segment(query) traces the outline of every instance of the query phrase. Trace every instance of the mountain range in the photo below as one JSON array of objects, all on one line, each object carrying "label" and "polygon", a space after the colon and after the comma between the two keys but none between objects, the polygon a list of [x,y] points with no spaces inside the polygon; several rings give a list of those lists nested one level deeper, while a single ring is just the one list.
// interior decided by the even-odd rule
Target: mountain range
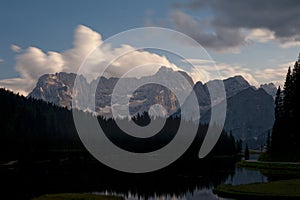
[{"label": "mountain range", "polygon": [[[167,85],[175,85],[177,92],[184,93],[190,87],[192,87],[198,100],[198,105],[193,109],[199,109],[201,116],[201,122],[206,123],[210,121],[210,111],[211,105],[208,85],[218,84],[223,81],[227,100],[227,108],[225,125],[224,126],[225,130],[229,131],[237,138],[245,140],[254,145],[264,142],[267,132],[272,128],[274,121],[274,98],[276,91],[275,85],[271,83],[261,85],[258,89],[251,85],[241,76],[236,76],[223,80],[213,80],[206,83],[199,82],[194,83],[191,77],[185,72],[179,72],[181,76],[178,76],[178,73],[167,67],[161,67],[155,75],[138,78],[122,78],[122,83],[125,87],[125,91],[116,97],[119,101],[129,96],[129,111],[132,116],[149,110],[153,104],[160,104],[164,109],[164,115],[172,115],[180,110],[180,106],[175,94],[168,88],[159,84],[154,84],[157,82]],[[39,99],[59,105],[70,109],[72,106],[72,98],[81,100],[76,105],[79,109],[86,110],[95,110],[98,114],[111,117],[111,102],[113,90],[120,79],[115,77],[108,78],[100,77],[94,80],[89,83],[86,78],[81,75],[77,77],[77,84],[76,91],[72,91],[77,74],[71,73],[61,72],[54,74],[46,74],[40,77],[35,87],[28,96],[32,98]],[[133,91],[126,89],[138,85],[145,82],[150,83],[137,88]],[[179,81],[180,77],[184,77],[186,81]],[[213,103],[212,106],[218,106],[218,103]],[[123,110],[123,108],[118,109]]]}]

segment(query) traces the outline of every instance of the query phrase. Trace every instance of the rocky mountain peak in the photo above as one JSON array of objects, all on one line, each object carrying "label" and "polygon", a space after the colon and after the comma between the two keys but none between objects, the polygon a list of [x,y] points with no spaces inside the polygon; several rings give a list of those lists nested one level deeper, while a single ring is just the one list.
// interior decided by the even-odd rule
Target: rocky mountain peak
[{"label": "rocky mountain peak", "polygon": [[270,95],[271,95],[274,99],[276,95],[277,87],[272,83],[267,83],[265,84],[261,84],[260,87],[261,88],[264,90]]},{"label": "rocky mountain peak", "polygon": [[224,85],[227,97],[229,97],[233,96],[241,91],[250,87],[252,86],[240,75],[223,80],[224,84]]},{"label": "rocky mountain peak", "polygon": [[[72,96],[75,94],[72,94],[72,89],[74,85],[76,74],[72,73],[60,72],[59,73],[51,74],[46,74],[40,77],[36,85],[36,86],[28,96],[29,97],[35,98],[37,99],[41,99],[45,101],[53,103],[60,106],[69,108],[69,110],[72,106]],[[80,82],[86,85],[87,85],[87,83],[86,79],[82,76],[78,76]],[[82,90],[86,90],[86,88],[82,88]]]},{"label": "rocky mountain peak", "polygon": [[[133,115],[149,110],[152,105],[159,104],[163,106],[168,114],[174,113],[180,115],[180,107],[177,99],[173,92],[161,85],[155,84],[157,80],[170,85],[180,84],[176,87],[179,91],[184,92],[190,83],[198,99],[198,105],[189,105],[189,96],[184,104],[191,106],[190,113],[199,110],[202,118],[203,122],[208,122],[210,118],[210,112],[211,106],[218,106],[218,103],[210,103],[210,95],[208,89],[208,84],[217,85],[223,80],[226,93],[227,101],[227,110],[225,126],[225,130],[230,131],[238,138],[254,138],[260,135],[265,135],[272,126],[274,119],[274,101],[271,96],[276,90],[275,84],[264,84],[258,89],[252,86],[241,76],[237,76],[222,80],[213,80],[206,83],[198,82],[194,84],[190,76],[184,72],[175,73],[172,68],[162,67],[155,75],[138,78],[126,78],[122,80],[125,85],[125,90],[124,94],[120,94],[118,98],[123,99],[129,96],[129,113]],[[80,102],[75,101],[75,106],[83,110],[96,110],[97,113],[106,116],[111,117],[111,101],[112,93],[117,83],[121,79],[114,77],[109,78],[99,77],[90,83],[82,76],[77,77],[80,82],[80,86],[77,91],[72,91],[76,74],[63,72],[54,74],[46,74],[40,77],[35,87],[29,96],[37,99],[41,99],[55,104],[61,106],[71,108],[72,104],[72,97],[80,97]],[[136,89],[132,94],[126,94],[126,86],[130,87],[136,85],[144,85]],[[180,81],[183,75],[187,82]],[[147,81],[151,82],[151,84],[140,84]],[[91,103],[90,99],[96,101]]]},{"label": "rocky mountain peak", "polygon": [[[78,76],[79,82],[77,89],[78,91],[72,91],[76,77],[76,74],[72,73],[61,72],[54,74],[46,74],[40,77],[35,88],[33,90],[28,96],[31,97],[48,101],[60,106],[71,108],[72,104],[72,97],[76,97],[75,106],[83,110],[89,109],[91,110],[95,109],[100,114],[109,116],[111,113],[111,96],[116,84],[121,79],[114,77],[107,78],[105,77],[99,77],[87,84],[87,80],[82,76]],[[175,112],[179,106],[176,96],[168,88],[155,84],[151,84],[145,85],[143,84],[148,82],[155,83],[160,81],[166,85],[176,86],[176,90],[183,92],[184,93],[189,84],[191,88],[194,83],[189,75],[184,72],[175,72],[173,69],[165,67],[161,67],[155,75],[138,78],[124,78],[122,81],[124,88],[124,94],[118,94],[118,98],[123,99],[126,97],[131,96],[130,103],[130,113],[133,114],[144,112],[149,110],[150,106],[157,104],[161,104],[170,113]],[[130,91],[127,87],[135,86],[134,85],[144,85],[133,92],[133,94],[128,94],[125,92]],[[182,78],[186,78],[187,82],[182,81]]]}]

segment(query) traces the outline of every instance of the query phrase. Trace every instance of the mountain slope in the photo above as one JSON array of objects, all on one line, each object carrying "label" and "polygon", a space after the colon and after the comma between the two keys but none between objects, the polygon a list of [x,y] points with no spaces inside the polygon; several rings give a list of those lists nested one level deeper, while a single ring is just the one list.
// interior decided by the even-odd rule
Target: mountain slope
[{"label": "mountain slope", "polygon": [[[252,148],[258,148],[260,145],[265,143],[266,136],[268,131],[272,129],[274,121],[274,102],[273,98],[262,89],[254,89],[252,86],[246,89],[227,99],[227,107],[226,118],[224,126],[225,130],[232,133],[235,138],[240,138]],[[204,123],[209,122],[210,118],[210,111],[207,111],[200,120]]]},{"label": "mountain slope", "polygon": [[268,83],[270,84],[264,84],[260,85],[260,88],[264,89],[265,91],[275,99],[276,94],[277,90],[277,87],[272,83]]},{"label": "mountain slope", "polygon": [[[72,91],[76,75],[63,72],[60,73],[43,75],[38,81],[36,86],[29,95],[29,97],[39,99],[56,104],[57,105],[69,108],[72,108],[72,97],[77,97],[74,99],[80,99],[76,103],[77,107],[83,110],[94,110],[93,100],[95,100],[95,109],[97,113],[107,116],[111,116],[111,101],[113,91],[117,83],[120,79],[113,77],[110,78],[100,77],[90,83],[82,76],[78,76],[79,84],[78,91]],[[178,93],[182,93],[186,92],[186,89],[193,86],[193,82],[190,76],[184,72],[180,72],[178,73],[167,67],[161,67],[155,75],[143,77],[139,79],[135,78],[123,78],[122,81],[123,90],[115,97],[121,101],[130,95],[129,106],[130,113],[134,115],[138,113],[142,113],[149,110],[152,105],[159,104],[163,106],[165,110],[164,115],[172,114],[179,109],[179,104],[177,99],[173,92],[166,87],[154,83],[159,82],[168,85],[176,86],[176,90]],[[120,110],[120,112],[126,108],[118,105],[115,108]],[[131,91],[131,87],[141,85],[135,91]],[[183,78],[186,80],[184,81],[177,81]],[[151,83],[145,85],[144,83]]]},{"label": "mountain slope", "polygon": [[[117,99],[122,101],[130,95],[129,104],[129,112],[133,115],[147,111],[155,104],[161,104],[165,109],[163,115],[180,114],[180,107],[177,99],[173,92],[161,85],[155,84],[157,82],[161,82],[167,85],[176,85],[179,93],[185,91],[187,87],[193,85],[193,89],[198,99],[198,104],[194,105],[190,103],[190,96],[185,103],[188,107],[187,112],[196,112],[200,111],[201,117],[201,122],[208,123],[210,119],[210,109],[211,105],[208,85],[217,85],[222,80],[212,80],[205,84],[198,82],[194,85],[192,79],[184,72],[179,73],[187,80],[178,85],[178,74],[171,69],[162,67],[155,75],[139,78],[125,78],[121,80],[124,87],[122,93],[118,94]],[[223,80],[225,88],[227,101],[227,110],[225,126],[225,130],[232,132],[236,138],[256,138],[260,135],[266,136],[267,130],[271,129],[274,121],[274,100],[266,91],[272,92],[275,86],[271,84],[262,85],[260,89],[256,89],[252,86],[241,76],[236,76]],[[52,75],[45,75],[40,78],[35,89],[31,92],[29,96],[35,98],[44,100],[62,106],[69,108],[72,106],[72,97],[81,94],[82,98],[81,103],[75,103],[82,110],[88,109],[92,110],[94,106],[90,100],[95,100],[95,108],[97,113],[106,116],[111,116],[111,103],[112,93],[117,83],[120,79],[113,77],[110,78],[100,77],[89,84],[83,76],[78,77],[80,84],[78,91],[72,92],[73,85],[76,75],[62,72]],[[130,88],[136,85],[143,85],[135,90],[130,92]],[[121,114],[125,108],[117,104],[116,110],[118,108]],[[212,102],[216,106],[221,102]],[[143,82],[150,83],[144,86]],[[216,91],[221,90],[217,86]]]}]

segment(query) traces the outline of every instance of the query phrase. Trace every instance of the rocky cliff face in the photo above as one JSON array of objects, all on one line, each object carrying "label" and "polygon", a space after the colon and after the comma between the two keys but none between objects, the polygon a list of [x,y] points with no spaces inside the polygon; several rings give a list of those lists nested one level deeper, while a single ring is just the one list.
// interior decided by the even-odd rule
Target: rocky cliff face
[{"label": "rocky cliff face", "polygon": [[75,78],[76,78],[76,74],[69,74],[62,72],[61,73],[53,74],[46,74],[40,77],[38,81],[36,86],[29,95],[29,97],[35,98],[37,99],[41,99],[48,102],[51,102],[57,105],[69,108],[71,108],[72,92],[72,90]]},{"label": "rocky cliff face", "polygon": [[[72,104],[72,96],[77,98],[76,106],[83,110],[94,110],[93,106],[95,105],[95,109],[97,113],[107,116],[111,116],[111,101],[113,91],[119,79],[114,77],[110,78],[100,77],[90,83],[82,76],[77,77],[78,81],[77,83],[76,91],[72,91],[74,84],[76,74],[62,72],[60,73],[43,75],[38,81],[36,86],[29,95],[30,97],[47,101],[63,107],[71,108]],[[159,104],[163,106],[165,110],[164,115],[169,115],[175,112],[179,109],[179,103],[174,93],[166,87],[154,83],[159,82],[166,84],[176,85],[176,89],[179,93],[185,91],[187,87],[192,87],[193,83],[192,79],[184,72],[180,72],[181,76],[185,78],[185,82],[178,81],[178,73],[166,67],[161,67],[159,71],[152,76],[143,77],[139,79],[133,78],[125,78],[121,80],[124,87],[122,94],[118,94],[117,98],[121,99],[130,96],[129,105],[130,114],[134,115],[149,110],[150,107],[155,104]],[[133,91],[129,90],[135,85],[144,85]],[[145,85],[142,83],[147,83],[151,83]],[[92,104],[94,100],[96,104]]]},{"label": "rocky cliff face", "polygon": [[[194,84],[191,78],[184,72],[180,72],[181,76],[187,81],[179,81],[178,73],[176,73],[170,68],[162,67],[155,75],[139,78],[128,78],[122,79],[123,91],[117,95],[117,99],[122,100],[129,97],[128,105],[130,114],[133,115],[149,110],[152,105],[159,104],[164,107],[164,115],[180,114],[180,108],[179,103],[174,93],[168,88],[155,83],[160,82],[168,85],[175,85],[177,92],[183,93],[192,85],[198,100],[198,105],[191,106],[190,111],[193,112],[200,110],[201,118],[201,122],[207,123],[210,119],[210,109],[211,105],[208,84],[216,84],[222,80],[214,80],[204,84],[200,82]],[[241,76],[235,76],[222,81],[225,87],[227,102],[227,111],[225,125],[226,131],[231,131],[236,138],[250,139],[254,140],[262,135],[266,135],[267,131],[272,128],[274,120],[274,101],[272,97],[277,88],[272,84],[266,84],[257,89],[252,86]],[[76,102],[76,106],[83,110],[91,110],[95,109],[97,113],[106,116],[111,116],[111,103],[113,91],[119,79],[114,77],[110,78],[101,77],[89,83],[83,76],[77,76],[79,86],[76,91],[72,91],[76,74],[62,72],[60,73],[43,75],[38,81],[37,85],[29,95],[31,97],[44,100],[68,108],[72,108],[72,98],[76,96],[79,102]],[[136,85],[144,85],[133,91],[129,89]],[[125,109],[121,106],[115,105],[121,111]],[[218,101],[212,104],[218,107]],[[145,82],[150,84],[141,84]]]},{"label": "rocky cliff face", "polygon": [[260,85],[260,88],[264,90],[275,99],[276,94],[277,90],[277,87],[272,83],[268,83],[270,84],[264,84]]},{"label": "rocky cliff face", "polygon": [[[194,91],[197,97],[199,103],[199,107],[192,108],[195,109],[199,109],[202,116],[206,112],[211,108],[211,105],[217,105],[225,97],[220,95],[220,101],[216,100],[216,102],[211,102],[210,92],[208,88],[213,88],[213,91],[218,94],[223,94],[222,89],[220,85],[222,81],[224,86],[226,97],[227,99],[246,89],[250,87],[253,87],[241,76],[236,76],[223,80],[213,80],[208,82],[204,84],[201,82],[197,82],[194,86]],[[186,101],[189,102],[189,99]]]}]

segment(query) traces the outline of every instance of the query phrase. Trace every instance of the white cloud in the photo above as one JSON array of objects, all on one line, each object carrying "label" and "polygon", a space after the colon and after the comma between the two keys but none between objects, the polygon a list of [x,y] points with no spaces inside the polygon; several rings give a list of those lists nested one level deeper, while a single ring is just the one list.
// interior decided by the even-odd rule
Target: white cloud
[{"label": "white cloud", "polygon": [[280,42],[280,47],[284,48],[299,47],[300,47],[300,41],[298,41],[294,38],[289,38],[285,39],[281,39]]},{"label": "white cloud", "polygon": [[[95,48],[103,42],[100,34],[85,26],[79,25],[76,29],[74,35],[74,40],[72,48],[61,53],[50,51],[46,53],[40,49],[35,47],[29,47],[21,51],[16,57],[16,62],[15,69],[19,74],[19,78],[0,80],[0,87],[4,87],[23,94],[27,94],[34,88],[37,81],[40,76],[47,73],[54,73],[63,71],[76,73],[86,56],[93,50],[94,50],[88,60],[89,67],[87,75],[89,80],[96,78],[101,70],[117,55],[123,52],[131,51],[131,52],[119,58],[112,63],[110,68],[106,73],[107,76],[117,76],[125,72],[134,67],[147,64],[156,63],[156,66],[150,66],[148,71],[139,72],[141,77],[155,73],[158,69],[157,63],[158,64],[178,69],[175,65],[170,62],[166,57],[145,51],[136,51],[132,46],[126,45],[116,48],[111,47],[109,44],[101,45],[101,48]],[[11,49],[16,50],[20,50],[17,45],[12,45]]]},{"label": "white cloud", "polygon": [[46,73],[53,73],[61,71],[63,68],[63,61],[60,54],[56,52],[51,52],[45,53],[41,50],[35,47],[30,47],[25,49],[22,53],[16,56],[16,61],[15,70],[20,74],[20,78],[14,78],[10,79],[0,80],[0,86],[10,89],[14,91],[19,92],[25,95],[32,90],[37,81],[40,76]]},{"label": "white cloud", "polygon": [[212,79],[223,79],[238,75],[242,75],[251,85],[258,87],[262,83],[268,83],[272,82],[277,85],[282,85],[287,71],[287,65],[278,66],[277,68],[249,68],[238,64],[232,65],[224,63],[215,62],[216,68],[212,61],[206,60],[188,59],[188,61],[194,65],[199,73],[195,73],[191,72],[194,80],[198,80],[202,82],[206,82]]},{"label": "white cloud", "polygon": [[275,39],[275,34],[274,32],[267,29],[257,28],[256,29],[246,30],[245,30],[247,37],[246,35],[246,40],[254,41],[256,42],[265,43],[271,41]]},{"label": "white cloud", "polygon": [[17,52],[17,53],[22,51],[22,48],[21,47],[14,44],[13,43],[10,47],[11,50],[15,52]]},{"label": "white cloud", "polygon": [[274,42],[278,44],[279,46],[279,47],[283,48],[300,47],[300,42],[298,37],[294,36],[283,38],[285,37],[278,38],[275,36],[275,32],[264,28],[257,28],[255,29],[244,29],[244,31],[246,35],[246,40],[261,43]]},{"label": "white cloud", "polygon": [[287,67],[280,67],[276,68],[268,68],[254,71],[255,78],[256,76],[262,83],[267,82],[273,82],[276,86],[280,85],[282,86],[284,82],[285,77],[287,72]]},{"label": "white cloud", "polygon": [[279,67],[283,67],[288,68],[289,67],[293,67],[295,63],[295,61],[291,61],[293,62],[290,62],[279,64]]},{"label": "white cloud", "polygon": [[9,89],[15,92],[25,96],[28,94],[24,89],[22,86],[23,85],[27,85],[26,80],[27,79],[19,78],[10,78],[12,79],[8,79],[0,80],[0,88],[4,87],[5,88]]},{"label": "white cloud", "polygon": [[[64,64],[63,70],[71,72],[76,72],[80,66],[86,56],[99,45],[102,43],[102,38],[100,34],[85,26],[81,25],[79,25],[75,31],[74,36],[73,48],[66,51],[62,53]],[[99,55],[102,56],[104,55]]]},{"label": "white cloud", "polygon": [[250,69],[245,67],[241,67],[240,65],[231,65],[224,63],[223,63],[207,60],[188,59],[189,62],[192,63],[198,72],[199,73],[195,73],[191,72],[191,74],[195,80],[199,80],[202,82],[206,82],[213,79],[225,79],[234,76],[238,75],[242,75],[249,83],[256,86],[259,85],[258,80],[251,74]]},{"label": "white cloud", "polygon": [[5,61],[4,60],[4,59],[0,58],[0,63]]},{"label": "white cloud", "polygon": [[277,43],[279,46],[279,47],[283,48],[300,47],[300,41],[294,36],[295,37],[278,38],[275,36],[275,32],[265,28],[257,28],[253,29],[244,29],[244,31],[246,35],[246,40],[252,42],[262,43],[273,42]]},{"label": "white cloud", "polygon": [[23,78],[30,79],[35,82],[34,78],[41,75],[46,72],[50,73],[54,73],[63,69],[63,62],[61,54],[60,54],[56,52],[48,51],[50,52],[45,53],[41,50],[35,47],[29,47],[21,54],[16,57],[16,65],[15,67],[17,71],[21,74]]}]

